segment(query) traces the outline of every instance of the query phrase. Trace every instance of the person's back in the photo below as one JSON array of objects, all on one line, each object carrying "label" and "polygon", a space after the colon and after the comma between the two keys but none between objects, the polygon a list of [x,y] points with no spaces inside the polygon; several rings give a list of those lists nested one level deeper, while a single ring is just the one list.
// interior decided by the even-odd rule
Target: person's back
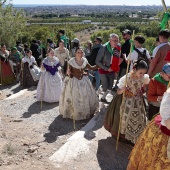
[{"label": "person's back", "polygon": [[151,73],[150,72],[150,77],[152,77],[158,73],[161,72],[163,65],[167,64],[166,63],[166,62],[165,58],[167,53],[170,49],[170,45],[169,43],[165,43],[164,45],[159,48],[155,56],[155,57],[152,62],[155,62],[155,66]]},{"label": "person's back", "polygon": [[159,33],[159,37],[160,45],[157,46],[156,49],[155,55],[151,62],[150,67],[148,73],[151,78],[157,73],[161,72],[161,70],[164,64],[166,63],[165,58],[167,53],[170,49],[170,45],[168,41],[169,36],[170,38],[170,34],[169,30],[165,29],[166,30],[161,30]]},{"label": "person's back", "polygon": [[134,62],[140,58],[144,59],[147,63],[149,66],[150,58],[151,58],[147,49],[143,48],[142,45],[144,44],[145,40],[145,38],[143,36],[139,35],[134,38],[134,43],[135,47],[132,53],[128,55],[127,59],[131,61],[130,70],[134,69],[133,68],[133,66]]},{"label": "person's back", "polygon": [[96,45],[93,47],[91,52],[90,55],[89,55],[86,57],[90,65],[93,66],[97,64],[95,63],[98,52],[102,45],[101,44],[97,44],[99,45]]},{"label": "person's back", "polygon": [[30,48],[30,49],[32,52],[33,58],[34,56],[36,61],[38,65],[39,66],[40,66],[40,62],[39,57],[40,55],[38,51],[39,45],[35,42],[37,41],[33,40],[31,45]]}]

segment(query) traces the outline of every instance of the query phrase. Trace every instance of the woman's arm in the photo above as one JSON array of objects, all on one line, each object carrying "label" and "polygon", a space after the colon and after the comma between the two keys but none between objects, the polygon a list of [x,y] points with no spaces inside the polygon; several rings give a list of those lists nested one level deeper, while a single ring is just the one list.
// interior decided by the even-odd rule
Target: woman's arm
[{"label": "woman's arm", "polygon": [[99,68],[97,65],[92,66],[88,63],[86,66],[86,68],[91,70],[95,70]]}]

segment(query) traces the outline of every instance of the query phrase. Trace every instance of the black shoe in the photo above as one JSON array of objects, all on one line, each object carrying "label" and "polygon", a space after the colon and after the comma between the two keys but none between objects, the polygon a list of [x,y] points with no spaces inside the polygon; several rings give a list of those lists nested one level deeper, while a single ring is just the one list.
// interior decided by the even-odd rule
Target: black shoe
[{"label": "black shoe", "polygon": [[101,98],[101,102],[103,102],[109,104],[109,102],[105,99]]}]

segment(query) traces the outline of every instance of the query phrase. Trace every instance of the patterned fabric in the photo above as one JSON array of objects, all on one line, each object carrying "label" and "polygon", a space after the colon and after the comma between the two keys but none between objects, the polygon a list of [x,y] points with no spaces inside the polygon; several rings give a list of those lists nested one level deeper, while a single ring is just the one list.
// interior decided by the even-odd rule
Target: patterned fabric
[{"label": "patterned fabric", "polygon": [[38,81],[34,81],[34,80],[30,72],[30,70],[28,66],[26,66],[28,65],[24,63],[23,68],[23,70],[21,72],[21,77],[20,84],[25,87],[27,87],[36,86],[38,83]]},{"label": "patterned fabric", "polygon": [[0,60],[1,67],[0,74],[0,84],[6,85],[4,84],[10,84],[14,83],[15,79],[15,78],[10,65],[8,61],[4,62],[5,61]]},{"label": "patterned fabric", "polygon": [[[60,75],[57,71],[53,76],[49,71],[44,71],[46,72],[42,72],[41,75],[38,85],[37,90],[37,100],[42,101],[40,100],[45,101],[50,103],[53,102],[58,102],[60,97],[62,86],[62,80]],[[47,58],[45,59],[44,59],[43,63],[48,64],[46,65],[52,66],[56,65],[60,62],[59,61],[58,59],[53,62],[46,61],[49,59]]]},{"label": "patterned fabric", "polygon": [[[118,126],[120,117],[120,113],[122,113],[121,126],[121,130],[120,132],[126,139],[131,141],[132,143],[136,143],[137,140],[140,135],[144,129],[146,125],[146,117],[145,108],[143,100],[142,86],[149,83],[149,76],[147,75],[143,75],[145,76],[141,79],[135,80],[131,78],[130,74],[128,74],[127,85],[125,99],[123,105],[120,104],[122,104],[122,100],[120,96],[121,95],[116,95],[113,99],[106,114],[105,122],[104,124],[105,128],[113,134],[117,134],[118,132]],[[125,76],[120,79],[118,86],[121,90],[125,85]]]},{"label": "patterned fabric", "polygon": [[[60,95],[59,110],[60,114],[64,115],[63,116],[63,118],[68,118],[73,119],[73,115],[75,120],[80,120],[87,119],[97,111],[99,107],[99,101],[96,93],[88,77],[87,76],[83,76],[81,80],[78,80],[78,79],[74,77],[72,78],[66,77],[64,81],[64,85],[61,96]],[[86,66],[88,62],[87,61],[84,57],[82,66],[80,66],[75,62],[75,58],[73,58],[69,60],[69,64],[73,67],[77,69],[84,69]]]},{"label": "patterned fabric", "polygon": [[167,148],[168,144],[169,136],[166,135],[162,133],[157,124],[156,124],[153,119],[148,125],[140,137],[132,151],[129,158],[130,159],[129,162],[127,169],[128,170],[169,170],[170,168],[170,159],[168,159],[167,154]]}]

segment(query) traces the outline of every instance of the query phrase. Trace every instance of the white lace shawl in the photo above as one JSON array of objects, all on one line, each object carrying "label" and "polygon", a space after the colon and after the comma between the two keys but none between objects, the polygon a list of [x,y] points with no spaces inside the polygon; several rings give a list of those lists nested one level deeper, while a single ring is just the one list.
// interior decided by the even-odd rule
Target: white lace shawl
[{"label": "white lace shawl", "polygon": [[[121,89],[126,86],[125,85],[126,76],[125,74],[122,78],[121,77],[117,86],[118,86],[120,90]],[[150,79],[148,74],[144,74],[143,78],[142,79],[142,83],[145,84],[149,84],[150,80]],[[128,72],[127,78],[129,79],[131,74],[129,73]]]},{"label": "white lace shawl", "polygon": [[84,57],[82,57],[83,61],[83,63],[80,67],[76,62],[75,57],[74,57],[70,59],[68,63],[73,67],[77,69],[84,69],[88,63],[87,59]]}]

